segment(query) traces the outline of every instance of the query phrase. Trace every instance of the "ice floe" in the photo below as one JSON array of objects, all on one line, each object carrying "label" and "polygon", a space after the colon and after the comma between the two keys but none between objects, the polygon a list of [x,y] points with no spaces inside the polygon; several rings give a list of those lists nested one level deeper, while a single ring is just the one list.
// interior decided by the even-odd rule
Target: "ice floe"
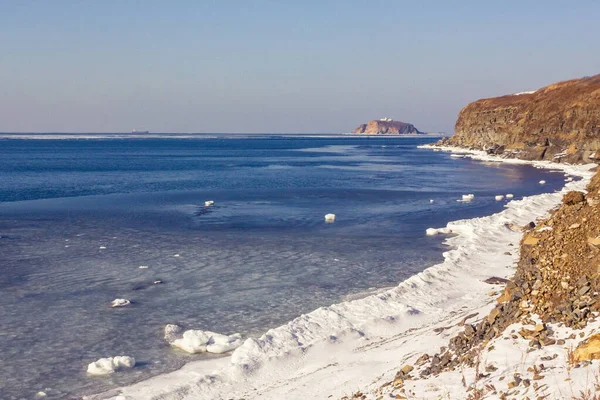
[{"label": "ice floe", "polygon": [[439,234],[447,234],[452,233],[451,229],[449,228],[430,228],[426,229],[426,235],[431,236],[433,236]]},{"label": "ice floe", "polygon": [[512,194],[506,194],[505,198],[506,197],[507,199],[511,199],[515,196]]},{"label": "ice floe", "polygon": [[502,195],[496,195],[495,198],[496,201],[500,201],[504,199],[504,196]]},{"label": "ice floe", "polygon": [[205,201],[205,203],[204,203],[206,207],[209,207],[214,205],[214,201],[212,200],[208,200],[210,201]]},{"label": "ice floe", "polygon": [[96,361],[89,364],[87,368],[87,373],[90,375],[95,375],[95,376],[112,374],[113,373],[121,370],[134,368],[136,362],[134,358],[129,356],[117,356],[115,357],[102,358]]},{"label": "ice floe", "polygon": [[[238,333],[231,335],[225,335],[208,331],[196,330],[188,330],[183,333],[182,338],[178,338],[169,343],[172,345],[189,353],[199,353],[206,352],[219,354],[231,351],[237,348],[242,344],[241,335]],[[165,331],[165,337],[167,336]]]},{"label": "ice floe", "polygon": [[546,183],[546,181],[544,180],[540,180],[539,183],[540,184],[542,185]]},{"label": "ice floe", "polygon": [[326,214],[325,217],[325,221],[331,223],[335,221],[336,215],[334,214]]},{"label": "ice floe", "polygon": [[181,339],[184,331],[182,327],[176,324],[167,324],[164,329],[164,339],[169,343],[171,343],[178,339]]},{"label": "ice floe", "polygon": [[119,307],[123,307],[127,306],[131,304],[131,301],[127,299],[117,298],[111,302],[111,307],[115,308]]}]

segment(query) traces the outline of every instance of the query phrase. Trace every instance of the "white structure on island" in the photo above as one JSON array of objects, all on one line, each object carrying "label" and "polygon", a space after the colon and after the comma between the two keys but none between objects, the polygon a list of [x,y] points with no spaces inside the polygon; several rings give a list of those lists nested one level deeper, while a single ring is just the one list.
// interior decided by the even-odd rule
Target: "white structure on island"
[{"label": "white structure on island", "polygon": [[383,118],[382,118],[379,120],[385,122],[389,122],[393,121],[393,119],[385,117]]}]

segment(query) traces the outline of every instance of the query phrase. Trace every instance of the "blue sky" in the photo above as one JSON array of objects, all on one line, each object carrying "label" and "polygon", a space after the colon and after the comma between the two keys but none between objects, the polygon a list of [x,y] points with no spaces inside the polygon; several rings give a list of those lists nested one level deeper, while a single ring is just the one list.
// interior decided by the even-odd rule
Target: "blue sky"
[{"label": "blue sky", "polygon": [[56,0],[50,1],[0,0],[0,132],[124,132],[135,128],[161,132],[347,132],[365,121],[386,116],[413,123],[422,130],[451,132],[459,109],[475,99],[535,89],[553,82],[600,73],[600,1],[402,1],[398,0],[342,1],[250,1]]}]

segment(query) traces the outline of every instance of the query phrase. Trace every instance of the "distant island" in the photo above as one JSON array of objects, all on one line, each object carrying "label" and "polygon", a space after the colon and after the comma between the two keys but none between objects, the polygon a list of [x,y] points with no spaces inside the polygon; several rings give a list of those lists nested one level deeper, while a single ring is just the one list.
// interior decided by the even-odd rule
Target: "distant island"
[{"label": "distant island", "polygon": [[415,134],[423,134],[425,133],[420,131],[412,124],[399,121],[395,121],[390,118],[383,118],[378,120],[372,120],[365,124],[360,125],[351,133],[362,134],[387,134],[392,135]]}]

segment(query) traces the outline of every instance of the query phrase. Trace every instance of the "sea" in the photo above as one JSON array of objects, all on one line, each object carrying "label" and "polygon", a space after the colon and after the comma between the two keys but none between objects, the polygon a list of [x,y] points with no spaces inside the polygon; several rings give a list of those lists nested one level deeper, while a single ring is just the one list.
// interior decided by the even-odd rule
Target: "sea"
[{"label": "sea", "polygon": [[[164,325],[176,323],[186,328],[255,337],[319,307],[363,297],[389,288],[443,259],[444,236],[425,236],[427,227],[443,227],[450,221],[480,217],[502,211],[507,200],[497,201],[494,196],[512,193],[515,199],[560,189],[564,184],[563,173],[521,165],[476,161],[416,147],[440,139],[432,136],[383,137],[339,135],[156,135],[149,137],[102,135],[4,135],[0,136],[0,399],[32,399],[42,390],[51,398],[78,398],[175,370],[189,362],[217,357],[206,353],[191,355],[173,348],[163,339]],[[134,369],[102,377],[87,376],[86,366],[98,358],[129,354],[138,362]],[[110,308],[110,302],[118,297],[132,301],[130,307]],[[471,202],[456,201],[469,192],[476,195]],[[325,214],[336,214],[335,223],[325,223]]]}]

